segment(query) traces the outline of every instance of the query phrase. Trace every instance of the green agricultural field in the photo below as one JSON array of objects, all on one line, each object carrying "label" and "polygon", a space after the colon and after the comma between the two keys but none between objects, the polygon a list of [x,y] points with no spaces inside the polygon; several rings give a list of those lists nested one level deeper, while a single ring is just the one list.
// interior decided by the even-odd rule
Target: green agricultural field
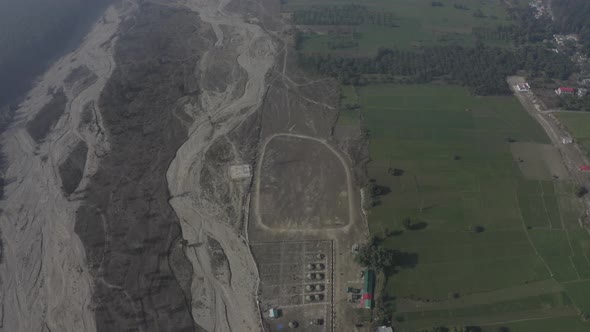
[{"label": "green agricultural field", "polygon": [[580,144],[587,154],[590,154],[590,113],[580,112],[559,112],[555,114],[558,118],[567,128],[573,136],[576,141]]},{"label": "green agricultural field", "polygon": [[554,332],[558,331],[577,332],[584,332],[588,331],[588,323],[583,323],[578,315],[574,315],[572,316],[566,316],[557,318],[525,320],[517,322],[513,322],[502,324],[496,324],[488,326],[483,326],[482,332],[493,332],[502,331],[498,328],[507,327],[509,332]]},{"label": "green agricultural field", "polygon": [[[576,332],[580,323],[569,320],[590,305],[584,297],[590,298],[590,283],[584,282],[590,274],[590,235],[578,225],[577,219],[581,213],[581,205],[572,192],[574,185],[565,179],[554,180],[549,172],[537,174],[542,178],[533,180],[524,176],[527,160],[519,161],[510,145],[527,143],[531,147],[546,147],[549,141],[542,129],[522,108],[514,97],[479,97],[470,95],[465,88],[443,85],[373,85],[355,88],[369,136],[371,161],[367,167],[372,184],[389,187],[390,193],[372,198],[373,206],[369,211],[369,227],[372,234],[383,238],[382,245],[401,252],[396,271],[389,271],[383,294],[392,300],[400,328],[410,330],[443,324],[450,326],[469,325],[487,326],[502,322],[516,331],[534,331],[534,323],[510,323],[555,317],[555,321],[567,321]],[[544,163],[543,158],[537,158],[534,163]]]},{"label": "green agricultural field", "polygon": [[[283,11],[292,13],[317,7],[330,7],[354,4],[366,6],[370,13],[386,13],[392,15],[394,23],[390,25],[364,24],[348,26],[338,26],[334,25],[314,26],[314,33],[307,29],[303,36],[302,50],[306,52],[327,52],[365,54],[375,53],[380,47],[385,47],[405,49],[412,49],[423,46],[442,45],[474,45],[476,38],[472,29],[492,29],[500,25],[507,25],[511,23],[500,0],[438,0],[443,6],[433,6],[431,0],[369,0],[357,2],[346,0],[286,0],[283,6]],[[487,41],[491,44],[500,45],[506,45],[507,41]],[[337,43],[342,46],[334,47]]]}]

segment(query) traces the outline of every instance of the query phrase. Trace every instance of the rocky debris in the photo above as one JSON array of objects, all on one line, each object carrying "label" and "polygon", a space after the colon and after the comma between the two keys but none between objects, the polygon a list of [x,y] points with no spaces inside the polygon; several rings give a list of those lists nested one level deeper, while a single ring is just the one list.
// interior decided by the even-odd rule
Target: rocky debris
[{"label": "rocky debris", "polygon": [[[83,242],[95,281],[94,298],[97,329],[101,331],[134,329],[187,331],[195,328],[190,309],[191,294],[182,292],[187,290],[186,278],[190,265],[177,248],[180,235],[178,220],[170,206],[165,173],[177,150],[187,137],[185,105],[197,98],[195,93],[196,67],[200,55],[211,46],[206,27],[200,24],[199,16],[189,11],[143,2],[132,18],[122,24],[115,54],[116,67],[103,91],[98,105],[111,148],[101,160],[97,171],[90,179],[85,200],[77,213],[76,232]],[[184,279],[184,287],[175,279],[174,270]]]},{"label": "rocky debris", "polygon": [[72,70],[69,75],[65,78],[64,83],[65,87],[71,91],[74,96],[80,95],[78,94],[83,91],[96,82],[99,77],[85,65],[81,65],[73,69]]},{"label": "rocky debris", "polygon": [[[199,103],[195,108],[195,123],[191,129],[189,138],[177,152],[176,157],[169,167],[167,176],[172,197],[170,202],[180,219],[184,238],[191,249],[186,252],[193,266],[193,315],[200,326],[209,331],[258,331],[262,329],[259,310],[256,303],[256,295],[258,284],[258,272],[243,232],[247,219],[249,180],[232,181],[229,174],[230,165],[243,165],[252,161],[258,138],[256,118],[269,83],[267,76],[275,62],[278,47],[272,37],[258,25],[247,22],[242,5],[226,0],[207,0],[203,1],[185,0],[184,5],[200,14],[201,19],[212,26],[217,41],[214,48],[207,52],[200,61],[201,81],[216,80],[207,84],[202,84]],[[231,273],[234,277],[225,282],[215,277],[219,271],[215,265],[211,266],[212,253],[206,244],[209,237],[216,240],[226,256]],[[211,77],[218,74],[206,69],[221,63],[232,67],[221,72],[223,77]],[[237,5],[233,11],[227,8],[230,3]]]},{"label": "rocky debris", "polygon": [[[2,151],[6,159],[5,175],[8,180],[4,199],[0,202],[3,248],[0,269],[0,306],[2,331],[95,331],[94,313],[90,304],[92,283],[85,261],[84,249],[74,232],[75,212],[80,202],[64,195],[59,169],[79,142],[84,141],[88,149],[84,176],[92,175],[96,167],[96,159],[109,147],[102,134],[86,126],[79,126],[80,115],[84,105],[96,101],[113,68],[111,49],[121,17],[134,8],[133,0],[125,0],[105,11],[102,21],[96,23],[77,50],[62,57],[37,81],[35,86],[15,111],[15,120],[2,135]],[[72,70],[84,65],[98,77],[94,83],[86,85],[83,91],[73,92],[64,82]],[[95,117],[97,122],[102,121],[98,110]],[[49,114],[42,112],[53,104]],[[84,177],[79,187],[84,187]]]},{"label": "rocky debris", "polygon": [[66,105],[68,100],[66,95],[63,90],[59,90],[51,93],[51,100],[40,109],[37,113],[27,124],[27,130],[30,136],[38,143],[45,139],[46,137],[66,110]]},{"label": "rocky debris", "polygon": [[62,183],[62,187],[66,195],[70,195],[75,191],[83,177],[87,158],[88,148],[87,144],[83,141],[79,141],[76,145],[65,161],[58,168]]}]

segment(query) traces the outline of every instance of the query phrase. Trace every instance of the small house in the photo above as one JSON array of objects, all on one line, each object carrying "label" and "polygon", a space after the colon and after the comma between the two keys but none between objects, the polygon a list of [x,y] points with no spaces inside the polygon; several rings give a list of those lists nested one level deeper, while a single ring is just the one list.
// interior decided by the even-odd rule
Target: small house
[{"label": "small house", "polygon": [[525,82],[526,83],[520,83],[515,86],[516,90],[520,92],[526,92],[530,91],[530,86],[529,84]]},{"label": "small house", "polygon": [[563,95],[572,95],[575,93],[575,89],[572,87],[559,87],[559,88],[555,90],[556,94],[560,96]]},{"label": "small house", "polygon": [[573,143],[573,139],[570,137],[562,137],[562,144],[569,144]]},{"label": "small house", "polygon": [[361,306],[362,308],[371,309],[373,306],[373,302],[374,282],[375,276],[373,271],[371,270],[367,270],[365,274],[365,277],[362,297],[361,300]]},{"label": "small house", "polygon": [[588,93],[588,89],[582,88],[580,88],[579,90],[578,88],[577,95],[580,97],[585,97]]}]

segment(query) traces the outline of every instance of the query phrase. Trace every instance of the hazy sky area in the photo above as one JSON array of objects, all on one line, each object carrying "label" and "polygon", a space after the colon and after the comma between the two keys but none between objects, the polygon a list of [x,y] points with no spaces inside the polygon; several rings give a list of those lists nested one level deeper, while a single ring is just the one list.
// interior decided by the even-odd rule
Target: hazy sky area
[{"label": "hazy sky area", "polygon": [[26,92],[34,78],[43,72],[50,62],[77,44],[94,21],[110,0],[0,0],[0,107],[9,103],[14,103],[19,96]]}]

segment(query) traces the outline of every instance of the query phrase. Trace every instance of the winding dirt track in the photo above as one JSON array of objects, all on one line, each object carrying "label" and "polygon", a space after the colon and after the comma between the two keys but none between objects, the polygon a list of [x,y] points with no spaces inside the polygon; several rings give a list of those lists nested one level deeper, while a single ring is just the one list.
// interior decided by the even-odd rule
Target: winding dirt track
[{"label": "winding dirt track", "polygon": [[[167,176],[171,198],[170,202],[181,222],[184,237],[192,249],[186,253],[193,266],[193,315],[199,325],[209,331],[258,331],[262,330],[255,292],[258,285],[258,272],[246,240],[234,225],[239,221],[224,212],[225,206],[205,190],[201,175],[207,161],[205,157],[207,152],[218,139],[223,138],[260,107],[267,87],[265,76],[275,62],[276,46],[271,37],[260,26],[246,22],[244,16],[229,12],[226,7],[230,1],[198,0],[183,2],[185,6],[199,13],[201,19],[212,26],[217,38],[216,48],[222,48],[225,54],[234,55],[235,59],[232,65],[239,76],[234,77],[222,92],[203,90],[201,95],[195,122],[189,138],[178,151],[168,170]],[[229,273],[233,278],[225,279],[216,277],[212,262],[212,255],[206,244],[209,238],[215,239],[221,245],[227,259]],[[210,50],[202,59],[200,65],[203,72],[217,60],[214,54],[215,50]],[[219,182],[232,182],[227,178],[215,178]]]}]

